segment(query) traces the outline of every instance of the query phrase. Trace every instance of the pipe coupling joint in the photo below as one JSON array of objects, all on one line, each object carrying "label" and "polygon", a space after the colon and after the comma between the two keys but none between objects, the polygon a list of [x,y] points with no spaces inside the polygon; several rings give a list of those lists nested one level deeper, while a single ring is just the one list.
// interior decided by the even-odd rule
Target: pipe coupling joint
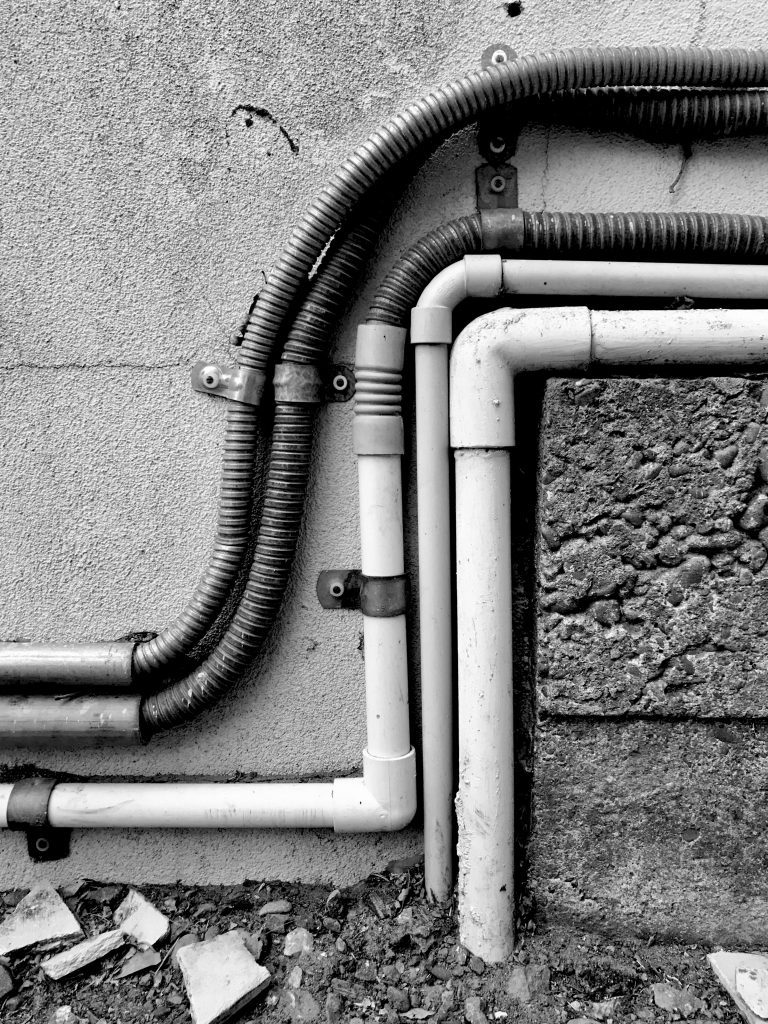
[{"label": "pipe coupling joint", "polygon": [[282,404],[309,404],[316,405],[321,403],[323,399],[323,386],[320,374],[315,365],[290,362],[281,362],[275,368],[273,380],[275,402]]},{"label": "pipe coupling joint", "polygon": [[452,309],[447,306],[415,306],[411,312],[411,344],[417,344],[450,345],[452,341]]},{"label": "pipe coupling joint", "polygon": [[405,450],[403,421],[401,416],[365,415],[356,410],[352,429],[353,449],[356,455],[403,455]]},{"label": "pipe coupling joint", "polygon": [[482,246],[486,252],[497,252],[516,253],[523,251],[525,240],[525,219],[522,211],[518,209],[507,209],[497,208],[480,211]]}]

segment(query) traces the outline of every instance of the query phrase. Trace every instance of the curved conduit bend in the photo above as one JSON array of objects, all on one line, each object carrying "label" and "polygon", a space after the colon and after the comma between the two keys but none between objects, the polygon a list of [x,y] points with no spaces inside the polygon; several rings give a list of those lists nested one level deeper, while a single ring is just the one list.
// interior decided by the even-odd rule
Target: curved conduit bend
[{"label": "curved conduit bend", "polygon": [[[243,328],[240,363],[244,372],[262,376],[278,354],[281,337],[312,268],[335,233],[344,226],[354,208],[384,176],[489,111],[529,98],[604,87],[688,87],[753,89],[768,84],[768,51],[739,49],[714,50],[691,47],[618,47],[614,48],[571,50],[521,58],[511,62],[493,65],[452,82],[405,109],[380,128],[347,159],[298,224]],[[297,534],[294,519],[305,489],[296,478],[296,489],[288,503],[286,522],[267,520],[259,531],[253,568],[234,617],[214,650],[194,672],[140,702],[141,730],[145,736],[190,720],[209,707],[236,682],[253,657],[276,614],[288,576]],[[239,528],[225,540],[221,517],[213,568],[206,573],[186,612],[162,635],[164,640],[141,648],[135,659],[138,676],[154,661],[167,662],[206,631],[222,606],[222,595],[236,572],[241,544]],[[270,462],[269,481],[278,489],[284,466],[297,466],[297,477],[304,477],[309,415],[303,407],[286,412],[278,405],[275,436],[279,452]],[[237,455],[238,481],[234,490],[238,521],[242,521],[249,461]],[[231,433],[242,441],[251,428],[252,410],[236,410],[230,416]],[[709,118],[701,106],[685,117]]]}]

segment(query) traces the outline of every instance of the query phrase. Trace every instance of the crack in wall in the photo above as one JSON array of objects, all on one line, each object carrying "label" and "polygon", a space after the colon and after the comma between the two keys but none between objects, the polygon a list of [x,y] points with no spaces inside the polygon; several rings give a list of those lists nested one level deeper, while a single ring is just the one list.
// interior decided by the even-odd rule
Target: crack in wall
[{"label": "crack in wall", "polygon": [[276,127],[288,144],[292,153],[299,154],[299,144],[295,141],[282,124],[267,108],[250,104],[238,104],[231,112],[231,117],[235,117],[239,113],[244,113],[246,115],[244,121],[246,127],[250,128],[254,124],[253,118],[264,119]]}]

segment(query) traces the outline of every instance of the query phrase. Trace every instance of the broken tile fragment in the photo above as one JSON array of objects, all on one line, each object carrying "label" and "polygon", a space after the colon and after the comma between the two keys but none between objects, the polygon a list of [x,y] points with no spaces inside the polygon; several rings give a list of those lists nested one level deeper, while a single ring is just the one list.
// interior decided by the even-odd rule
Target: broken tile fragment
[{"label": "broken tile fragment", "polygon": [[736,971],[736,990],[752,1012],[762,1019],[768,1019],[768,970],[764,967],[749,967],[739,966]]},{"label": "broken tile fragment", "polygon": [[45,974],[56,981],[77,972],[96,962],[122,946],[126,943],[126,938],[120,929],[115,929],[86,940],[43,961],[41,966]]},{"label": "broken tile fragment", "polygon": [[138,945],[157,946],[167,937],[170,929],[170,921],[136,890],[131,889],[126,897],[115,911],[114,921],[129,938]]},{"label": "broken tile fragment", "polygon": [[52,1024],[83,1024],[82,1019],[73,1013],[70,1005],[66,1005],[57,1008],[52,1019]]},{"label": "broken tile fragment", "polygon": [[284,955],[291,956],[312,952],[314,943],[313,937],[307,929],[299,927],[291,930],[285,937],[284,948]]},{"label": "broken tile fragment", "polygon": [[748,1024],[761,1024],[766,1018],[760,1016],[751,1009],[740,992],[737,983],[737,978],[740,971],[761,971],[768,970],[768,956],[762,954],[731,952],[722,950],[708,955],[710,965],[721,984],[726,990],[733,1000]]},{"label": "broken tile fragment", "polygon": [[82,937],[83,933],[80,925],[63,900],[52,886],[41,886],[29,892],[0,924],[0,955],[24,950],[43,945],[47,946],[69,939]]},{"label": "broken tile fragment", "polygon": [[269,985],[271,973],[256,962],[246,948],[240,936],[230,931],[211,940],[183,947],[176,954],[189,998],[193,1024],[222,1024],[251,1002]]}]

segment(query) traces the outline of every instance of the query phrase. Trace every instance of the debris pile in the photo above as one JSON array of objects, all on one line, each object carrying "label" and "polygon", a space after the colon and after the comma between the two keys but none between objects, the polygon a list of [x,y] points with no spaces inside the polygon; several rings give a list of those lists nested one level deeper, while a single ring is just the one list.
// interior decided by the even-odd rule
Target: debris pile
[{"label": "debris pile", "polygon": [[143,886],[142,891],[83,880],[58,891],[48,888],[0,895],[0,1021],[4,1024],[245,1024],[266,1021],[276,1024],[505,1024],[671,1024],[678,1021],[694,1024],[768,1020],[748,1014],[768,997],[768,958],[727,960],[737,954],[713,953],[710,967],[702,947],[664,944],[651,937],[617,940],[555,926],[538,932],[533,923],[520,922],[517,951],[506,965],[489,965],[459,943],[452,906],[430,907],[425,898],[420,866],[403,860],[349,888],[249,882],[229,887]]}]

